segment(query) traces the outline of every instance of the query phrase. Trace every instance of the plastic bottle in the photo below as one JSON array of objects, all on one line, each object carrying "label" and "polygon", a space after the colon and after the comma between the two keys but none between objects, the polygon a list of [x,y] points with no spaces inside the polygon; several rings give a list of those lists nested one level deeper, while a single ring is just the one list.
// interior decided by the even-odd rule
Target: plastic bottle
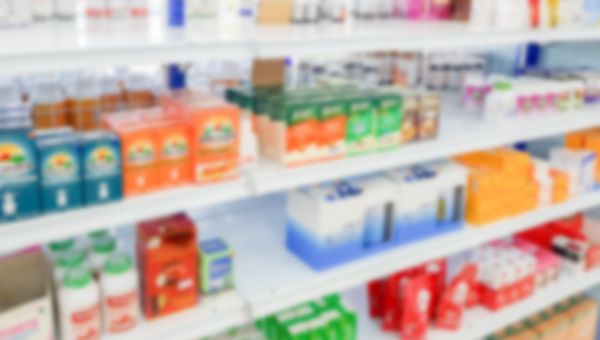
[{"label": "plastic bottle", "polygon": [[104,265],[107,258],[114,253],[117,249],[117,242],[113,237],[109,236],[94,238],[91,243],[91,259],[92,267],[95,273],[100,273]]},{"label": "plastic bottle", "polygon": [[149,15],[149,5],[148,0],[129,0],[130,2],[129,12],[129,16],[133,18],[142,19],[147,18]]},{"label": "plastic bottle", "polygon": [[85,0],[85,13],[86,17],[91,19],[104,18],[112,15],[112,6],[110,6],[111,0]]},{"label": "plastic bottle", "polygon": [[240,150],[240,161],[241,167],[245,170],[249,170],[255,168],[257,164],[258,154],[258,140],[256,135],[252,127],[252,119],[250,115],[244,114],[241,118],[241,127]]},{"label": "plastic bottle", "polygon": [[512,84],[507,81],[499,81],[494,83],[492,92],[487,97],[485,103],[485,109],[484,114],[486,119],[493,122],[503,123],[508,121],[514,117],[515,109],[515,96]]},{"label": "plastic bottle", "polygon": [[185,27],[186,9],[186,3],[182,0],[168,0],[167,4],[167,23],[169,27],[177,28],[178,27]]},{"label": "plastic bottle", "polygon": [[54,13],[54,4],[53,0],[32,0],[33,16],[35,20],[39,20],[41,21],[50,19]]},{"label": "plastic bottle", "polygon": [[102,77],[100,81],[100,97],[99,110],[101,114],[109,113],[113,113],[118,111],[122,109],[123,103],[123,97],[118,78],[114,76],[107,75]]},{"label": "plastic bottle", "polygon": [[73,128],[79,131],[87,131],[99,128],[100,94],[100,85],[97,75],[90,73],[77,75],[74,83],[72,105],[70,115],[71,113],[71,124]]},{"label": "plastic bottle", "polygon": [[97,283],[93,279],[92,274],[89,268],[83,267],[68,271],[64,276],[60,290],[60,295],[59,299],[60,303],[61,327],[61,339],[65,340],[96,339],[100,339],[101,333],[101,318],[99,302],[99,291]]},{"label": "plastic bottle", "polygon": [[125,81],[125,99],[127,108],[131,109],[148,108],[154,105],[156,100],[153,87],[153,80],[149,75],[142,73],[133,73],[128,75]]},{"label": "plastic bottle", "polygon": [[0,2],[0,27],[7,26],[18,26],[28,24],[32,22],[33,18],[33,7],[32,0],[4,0]]},{"label": "plastic bottle", "polygon": [[74,249],[75,247],[75,239],[71,238],[67,239],[50,242],[48,248],[53,259],[56,260],[60,254],[61,254]]},{"label": "plastic bottle", "polygon": [[56,258],[54,272],[54,279],[57,286],[60,286],[65,275],[68,271],[76,269],[82,267],[85,263],[85,253],[81,250],[75,249],[71,249],[58,254]]},{"label": "plastic bottle", "polygon": [[33,106],[32,111],[32,116],[35,128],[40,129],[62,127],[68,126],[68,113],[66,99],[59,83],[54,79],[50,77],[42,77],[34,81],[33,88],[31,94],[31,101]]},{"label": "plastic bottle", "polygon": [[74,18],[76,10],[75,0],[54,0],[54,7],[55,11],[54,14],[56,18],[62,19],[69,20]]},{"label": "plastic bottle", "polygon": [[121,253],[115,253],[109,257],[105,262],[101,278],[102,300],[102,307],[104,318],[104,327],[105,331],[111,334],[126,332],[134,328],[139,323],[139,311],[138,274],[129,255]]}]

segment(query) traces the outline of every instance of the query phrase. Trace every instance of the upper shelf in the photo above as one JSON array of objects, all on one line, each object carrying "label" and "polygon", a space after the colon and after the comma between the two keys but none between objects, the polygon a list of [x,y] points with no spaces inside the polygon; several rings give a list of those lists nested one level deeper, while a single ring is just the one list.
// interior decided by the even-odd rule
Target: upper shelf
[{"label": "upper shelf", "polygon": [[82,208],[68,212],[47,215],[36,218],[10,223],[0,224],[0,251],[8,251],[34,244],[104,228],[117,226],[167,214],[269,193],[283,191],[310,184],[373,172],[447,157],[466,152],[484,149],[566,133],[600,125],[600,108],[590,108],[586,111],[556,116],[542,116],[521,120],[511,125],[502,125],[487,123],[474,115],[462,112],[448,104],[443,114],[438,138],[430,141],[400,146],[397,150],[288,169],[272,165],[262,165],[255,170],[245,174],[237,181],[186,187],[159,192],[97,207]]},{"label": "upper shelf", "polygon": [[600,29],[588,28],[565,28],[558,30],[487,32],[472,31],[467,24],[452,22],[396,22],[329,24],[306,26],[275,26],[257,27],[245,23],[227,24],[217,21],[190,21],[184,30],[169,30],[159,16],[147,20],[135,21],[86,21],[37,23],[31,26],[0,30],[0,74],[11,74],[31,72],[41,72],[133,64],[183,62],[201,59],[224,58],[276,57],[290,55],[320,55],[395,49],[431,49],[498,45],[529,42],[551,42],[591,40],[600,38]]}]

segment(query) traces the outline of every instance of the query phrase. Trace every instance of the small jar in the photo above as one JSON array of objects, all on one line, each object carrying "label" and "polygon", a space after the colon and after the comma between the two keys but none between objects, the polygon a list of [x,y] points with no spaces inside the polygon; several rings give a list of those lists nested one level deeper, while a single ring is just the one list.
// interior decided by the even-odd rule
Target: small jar
[{"label": "small jar", "polygon": [[67,340],[86,339],[99,339],[101,335],[101,315],[99,303],[100,302],[98,285],[94,280],[90,269],[86,267],[80,267],[69,271],[65,274],[61,285],[59,297],[60,305],[61,335],[61,339]]},{"label": "small jar", "polygon": [[101,277],[102,303],[102,307],[104,318],[104,330],[110,334],[119,334],[132,330],[139,322],[139,309],[138,274],[129,255],[121,253],[115,253],[108,257],[104,265]]},{"label": "small jar", "polygon": [[117,243],[114,237],[108,236],[100,237],[92,240],[91,247],[91,259],[92,267],[95,273],[100,273],[102,269],[107,258],[114,253],[117,249]]}]

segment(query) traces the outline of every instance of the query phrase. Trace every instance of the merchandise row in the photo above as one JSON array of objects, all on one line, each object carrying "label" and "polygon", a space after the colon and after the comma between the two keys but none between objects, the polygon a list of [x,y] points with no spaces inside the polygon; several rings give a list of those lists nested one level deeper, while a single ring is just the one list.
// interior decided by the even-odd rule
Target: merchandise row
[{"label": "merchandise row", "polygon": [[[122,235],[99,231],[80,238],[51,243],[44,251],[35,248],[0,259],[0,270],[12,272],[1,287],[7,291],[30,285],[26,282],[36,282],[35,293],[27,291],[0,315],[0,320],[20,315],[6,326],[6,335],[19,336],[26,331],[36,335],[51,334],[60,330],[61,339],[71,339],[82,334],[94,339],[120,335],[135,335],[146,327],[163,326],[185,316],[184,310],[210,308],[210,298],[224,294],[233,288],[233,276],[243,262],[236,260],[248,254],[233,251],[221,238],[197,242],[196,226],[186,215],[176,215],[168,218],[138,223],[133,241]],[[520,305],[566,280],[586,277],[586,271],[595,271],[600,263],[597,223],[577,215],[567,219],[556,221],[509,239],[495,241],[472,250],[430,262],[375,280],[368,284],[369,306],[361,306],[373,317],[380,319],[385,332],[398,331],[406,338],[427,338],[428,332],[461,332],[471,310],[484,308],[495,314]],[[270,315],[257,314],[256,327],[244,327],[243,334],[274,339],[303,339],[308,334],[319,333],[326,339],[339,339],[335,334],[346,334],[345,339],[356,339],[364,330],[363,311],[356,313],[351,300],[332,295]],[[241,292],[245,293],[247,282],[237,280]],[[25,329],[21,326],[33,321],[39,327]],[[137,256],[130,256],[132,247],[137,248]],[[552,297],[545,303],[550,304],[560,298]],[[52,275],[47,275],[48,268],[52,268]],[[168,320],[162,317],[173,314]]]},{"label": "merchandise row", "polygon": [[[482,1],[464,0],[435,1],[431,0],[288,0],[284,1],[264,0],[235,1],[197,0],[169,0],[162,3],[160,9],[156,8],[157,14],[165,18],[164,26],[181,27],[186,24],[186,19],[204,19],[215,18],[261,24],[291,24],[302,25],[322,23],[341,23],[354,19],[368,22],[395,19],[402,19],[418,21],[445,20],[467,21],[472,26],[479,29],[507,29],[567,27],[575,25],[586,25],[593,26],[598,22],[599,12],[599,3],[593,0],[583,1],[552,0],[516,1],[509,2],[489,0]],[[29,0],[23,1],[10,0],[3,2],[1,26],[28,24],[33,21],[45,21],[51,19],[72,20],[81,15],[93,20],[108,18],[113,19],[134,19],[147,18],[155,7],[147,0],[137,0],[124,3],[112,0],[86,0],[83,4],[83,10],[79,9],[75,0]]]}]

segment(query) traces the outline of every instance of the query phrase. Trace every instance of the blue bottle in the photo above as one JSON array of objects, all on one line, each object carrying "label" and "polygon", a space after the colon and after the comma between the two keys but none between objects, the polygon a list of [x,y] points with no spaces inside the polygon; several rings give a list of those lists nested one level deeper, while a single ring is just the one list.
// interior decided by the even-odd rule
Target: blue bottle
[{"label": "blue bottle", "polygon": [[185,27],[185,16],[186,18],[185,9],[185,0],[168,0],[168,10],[167,8],[168,16],[168,27]]}]

